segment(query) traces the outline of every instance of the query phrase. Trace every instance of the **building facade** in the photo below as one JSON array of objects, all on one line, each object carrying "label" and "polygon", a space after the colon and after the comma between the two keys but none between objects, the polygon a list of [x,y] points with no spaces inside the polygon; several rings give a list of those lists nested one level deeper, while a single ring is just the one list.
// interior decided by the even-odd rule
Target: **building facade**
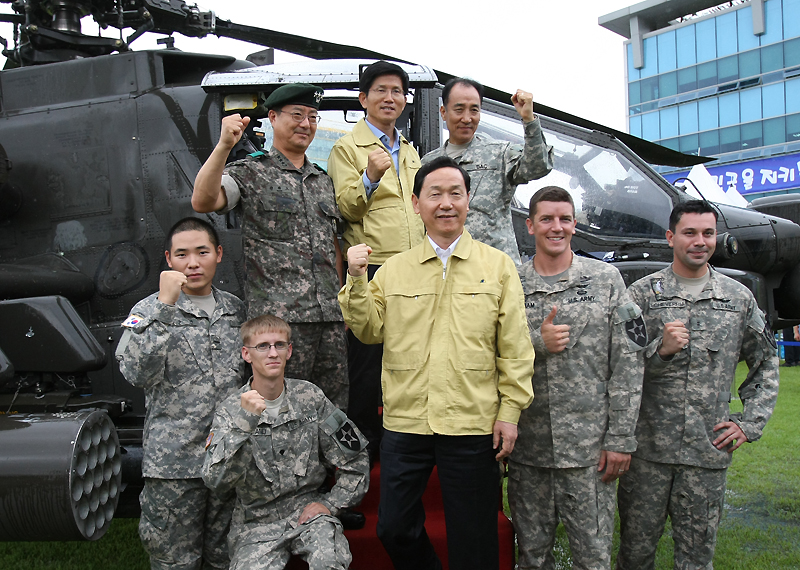
[{"label": "building facade", "polygon": [[[800,192],[800,0],[735,0],[721,4],[716,0],[649,0],[598,18],[600,25],[625,37],[628,128],[630,133],[681,152],[718,158],[706,167],[725,191],[732,186],[748,199],[777,193]],[[660,167],[661,173],[670,180],[685,176],[686,172]]]}]

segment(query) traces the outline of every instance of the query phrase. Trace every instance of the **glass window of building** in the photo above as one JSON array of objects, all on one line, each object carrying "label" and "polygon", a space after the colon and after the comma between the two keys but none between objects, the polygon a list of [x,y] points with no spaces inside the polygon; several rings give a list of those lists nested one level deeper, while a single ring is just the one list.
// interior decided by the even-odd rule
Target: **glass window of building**
[{"label": "glass window of building", "polygon": [[800,114],[793,115],[786,116],[786,142],[796,142],[800,141]]},{"label": "glass window of building", "polygon": [[779,42],[783,39],[782,6],[780,0],[770,0],[763,3],[765,12],[765,33],[760,36],[760,42],[762,46],[774,43]]},{"label": "glass window of building", "polygon": [[742,148],[745,149],[754,148],[763,146],[762,131],[762,123],[758,120],[757,122],[745,124],[741,126],[741,130]]},{"label": "glass window of building", "polygon": [[697,68],[694,66],[683,69],[679,69],[677,72],[678,86],[678,93],[685,93],[697,89]]},{"label": "glass window of building", "polygon": [[762,113],[765,118],[777,116],[785,114],[785,104],[784,99],[785,87],[783,83],[773,83],[775,84],[766,85],[761,88],[762,94]]},{"label": "glass window of building", "polygon": [[642,138],[653,141],[660,139],[659,124],[659,113],[655,111],[653,112],[646,113],[641,116],[642,124]]},{"label": "glass window of building", "polygon": [[681,68],[696,64],[697,62],[695,40],[695,29],[694,25],[690,25],[679,28],[675,31],[676,35],[677,53],[677,67]]},{"label": "glass window of building", "polygon": [[698,131],[698,109],[697,102],[690,102],[679,106],[679,128],[681,134],[693,133]]},{"label": "glass window of building", "polygon": [[756,48],[760,45],[759,37],[753,34],[752,7],[748,6],[736,11],[737,17],[738,47],[739,52]]},{"label": "glass window of building", "polygon": [[739,77],[744,78],[760,75],[760,53],[757,49],[738,54]]},{"label": "glass window of building", "polygon": [[710,62],[701,64],[697,66],[697,87],[702,88],[712,86],[718,84],[717,75],[717,63],[715,60]]},{"label": "glass window of building", "polygon": [[737,52],[737,39],[736,12],[732,11],[716,17],[716,28],[717,56],[720,57],[726,56]]},{"label": "glass window of building", "polygon": [[660,119],[660,136],[665,139],[668,138],[677,137],[679,133],[678,126],[678,111],[677,107],[669,107],[659,111]]},{"label": "glass window of building", "polygon": [[659,90],[659,77],[650,77],[640,81],[641,99],[642,102],[652,101],[658,99],[660,95]]},{"label": "glass window of building", "polygon": [[699,151],[699,136],[696,134],[685,136],[680,137],[680,146],[679,150],[684,153],[697,155]]},{"label": "glass window of building", "polygon": [[640,71],[642,78],[654,76],[658,74],[658,62],[657,39],[655,35],[654,37],[645,38],[643,42],[644,58],[644,66]]},{"label": "glass window of building", "polygon": [[716,27],[714,19],[708,19],[695,24],[696,30],[697,59],[698,63],[711,60],[717,58],[716,45]]},{"label": "glass window of building", "polygon": [[761,63],[762,73],[767,73],[773,71],[782,69],[784,67],[783,62],[783,47],[780,43],[774,45],[768,46],[761,49]]},{"label": "glass window of building", "polygon": [[724,128],[719,130],[720,144],[719,153],[733,152],[741,150],[740,127],[738,126]]},{"label": "glass window of building", "polygon": [[788,39],[796,37],[800,37],[800,0],[783,0],[783,14],[784,38]]},{"label": "glass window of building", "polygon": [[722,127],[736,124],[740,122],[739,109],[739,92],[734,92],[722,95],[718,98],[719,108],[719,122]]},{"label": "glass window of building", "polygon": [[641,116],[634,117],[630,117],[629,122],[629,131],[633,136],[642,137],[642,123]]},{"label": "glass window of building", "polygon": [[718,81],[720,84],[735,81],[739,78],[738,65],[738,56],[733,56],[724,58],[717,61],[717,71]]},{"label": "glass window of building", "polygon": [[674,138],[660,140],[658,144],[672,150],[679,151],[680,145],[680,141],[678,137]]},{"label": "glass window of building", "polygon": [[800,112],[800,77],[787,80],[785,85],[786,93],[785,91],[786,111],[787,114]]},{"label": "glass window of building", "polygon": [[670,97],[677,95],[678,91],[677,80],[677,72],[670,72],[658,76],[658,98]]},{"label": "glass window of building", "polygon": [[740,119],[742,123],[760,120],[762,117],[762,94],[760,88],[750,88],[740,92],[739,102],[740,104]]},{"label": "glass window of building", "polygon": [[800,38],[788,41],[783,44],[784,48],[784,62],[786,67],[794,67],[800,65]]},{"label": "glass window of building", "polygon": [[640,82],[635,82],[629,83],[628,88],[628,106],[638,105],[641,101],[640,90]]},{"label": "glass window of building", "polygon": [[778,144],[782,144],[786,142],[786,138],[785,117],[778,117],[776,118],[763,121],[763,144],[766,146]]},{"label": "glass window of building", "polygon": [[699,130],[704,131],[719,128],[718,111],[718,101],[715,97],[698,101],[699,117]]},{"label": "glass window of building", "polygon": [[676,46],[675,41],[676,35],[674,30],[662,33],[657,36],[658,55],[658,72],[662,73],[676,69]]},{"label": "glass window of building", "polygon": [[715,130],[699,134],[700,155],[705,156],[711,156],[719,153],[719,131]]}]

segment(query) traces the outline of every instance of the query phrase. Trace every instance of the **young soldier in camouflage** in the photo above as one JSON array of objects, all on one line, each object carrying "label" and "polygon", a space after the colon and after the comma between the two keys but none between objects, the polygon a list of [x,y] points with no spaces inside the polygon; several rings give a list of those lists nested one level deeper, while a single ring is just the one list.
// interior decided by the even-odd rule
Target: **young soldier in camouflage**
[{"label": "young soldier in camouflage", "polygon": [[[618,497],[621,525],[621,545],[616,567],[621,570],[654,569],[655,552],[668,515],[672,521],[675,569],[711,569],[717,532],[724,501],[726,471],[734,451],[745,442],[758,440],[773,409],[778,393],[778,362],[774,337],[751,292],[745,286],[711,269],[708,262],[716,246],[717,211],[707,202],[696,200],[678,204],[671,213],[667,239],[673,250],[673,265],[633,283],[628,291],[643,310],[650,342],[645,353],[645,374],[640,415],[636,431],[638,447],[631,460],[630,471],[620,479]],[[744,358],[750,371],[738,391],[744,406],[743,414],[730,414],[729,405],[736,366]]]},{"label": "young soldier in camouflage", "polygon": [[[208,486],[222,493],[235,488],[237,499],[229,540],[232,557],[231,570],[279,570],[284,568],[291,554],[298,554],[308,562],[310,570],[346,569],[352,559],[339,521],[335,517],[342,508],[358,504],[368,488],[369,464],[365,449],[366,441],[345,415],[331,403],[317,387],[307,382],[283,377],[287,360],[292,357],[291,328],[282,320],[269,314],[248,321],[241,327],[242,357],[253,366],[251,382],[229,398],[218,408],[207,442],[207,453],[202,476]],[[318,491],[326,477],[326,467],[336,467],[336,483],[328,494]]]},{"label": "young soldier in camouflage", "polygon": [[441,115],[448,128],[449,138],[440,148],[430,152],[422,159],[423,164],[439,156],[448,156],[456,160],[471,176],[470,210],[466,226],[474,238],[507,253],[517,264],[521,261],[513,227],[510,207],[517,185],[546,176],[552,168],[552,147],[546,144],[538,116],[534,115],[532,94],[518,89],[511,99],[524,125],[524,146],[494,139],[485,134],[475,134],[479,123],[484,86],[474,80],[465,78],[454,78],[446,83],[442,93]]},{"label": "young soldier in camouflage", "polygon": [[615,480],[626,470],[636,443],[634,432],[641,393],[643,368],[642,351],[647,343],[640,309],[630,299],[619,271],[606,263],[574,255],[569,247],[576,223],[573,201],[568,191],[550,185],[539,190],[531,199],[527,227],[536,240],[536,256],[518,269],[525,294],[526,313],[536,357],[533,379],[534,400],[530,407],[521,413],[517,444],[510,458],[508,496],[519,545],[518,569],[554,569],[553,547],[559,518],[568,533],[574,568],[598,570],[609,568],[614,520]]},{"label": "young soldier in camouflage", "polygon": [[243,383],[244,364],[239,355],[238,330],[244,318],[243,303],[232,294],[217,289],[211,284],[223,252],[216,231],[206,221],[187,217],[175,224],[168,234],[165,256],[171,270],[162,272],[159,291],[136,304],[123,324],[124,332],[116,352],[122,374],[131,384],[144,388],[147,412],[143,437],[144,453],[142,467],[145,485],[140,497],[142,511],[139,530],[143,544],[150,556],[151,568],[191,570],[228,567],[229,560],[225,541],[231,518],[232,498],[218,497],[207,489],[201,479],[204,443],[211,425],[215,406]]},{"label": "young soldier in camouflage", "polygon": [[341,221],[336,205],[332,182],[325,172],[306,157],[305,153],[314,138],[319,118],[317,113],[323,96],[323,90],[311,84],[289,84],[276,89],[265,102],[273,132],[273,147],[267,152],[260,152],[225,166],[229,153],[240,139],[251,119],[234,114],[223,118],[219,142],[196,177],[192,203],[197,212],[227,212],[240,203],[243,215],[242,228],[246,272],[245,295],[249,318],[267,313],[279,316],[293,325],[296,355],[289,364],[288,375],[316,383],[339,408],[346,409],[348,404],[348,386],[345,330],[336,300],[342,271],[342,259],[337,238],[336,224]]}]

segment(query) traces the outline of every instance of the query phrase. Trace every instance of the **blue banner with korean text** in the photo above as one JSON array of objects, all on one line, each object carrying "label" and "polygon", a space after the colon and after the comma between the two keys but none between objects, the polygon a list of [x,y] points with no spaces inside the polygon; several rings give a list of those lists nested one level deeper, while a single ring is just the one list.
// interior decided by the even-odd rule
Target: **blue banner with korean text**
[{"label": "blue banner with korean text", "polygon": [[[717,166],[705,166],[709,173],[716,178],[719,186],[725,191],[733,187],[741,194],[757,193],[800,188],[800,152],[786,155]],[[687,177],[689,171],[684,171],[663,175],[672,184],[676,179]]]}]

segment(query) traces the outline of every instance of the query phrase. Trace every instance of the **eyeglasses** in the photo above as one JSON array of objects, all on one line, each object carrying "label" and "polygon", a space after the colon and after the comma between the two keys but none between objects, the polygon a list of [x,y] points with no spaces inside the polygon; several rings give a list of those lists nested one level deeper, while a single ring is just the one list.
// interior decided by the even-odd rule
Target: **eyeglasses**
[{"label": "eyeglasses", "polygon": [[405,94],[402,90],[398,88],[394,88],[390,90],[382,87],[378,87],[370,90],[382,97],[386,96],[387,93],[391,93],[391,96],[396,99],[405,98]]},{"label": "eyeglasses", "polygon": [[302,123],[307,118],[310,124],[318,124],[322,118],[318,115],[314,114],[310,114],[306,115],[302,113],[298,112],[292,112],[278,111],[276,112],[288,114],[296,123]]},{"label": "eyeglasses", "polygon": [[245,346],[245,348],[254,349],[259,352],[268,352],[274,347],[277,352],[286,352],[291,344],[290,342],[279,341],[274,343],[266,343],[268,342],[261,343],[255,346]]}]

